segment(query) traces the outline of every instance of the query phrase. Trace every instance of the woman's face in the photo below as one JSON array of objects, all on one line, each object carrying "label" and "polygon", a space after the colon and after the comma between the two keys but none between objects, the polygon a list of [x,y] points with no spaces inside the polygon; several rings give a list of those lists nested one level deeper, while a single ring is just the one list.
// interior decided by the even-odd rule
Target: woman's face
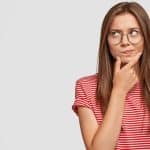
[{"label": "woman's face", "polygon": [[136,19],[132,14],[128,13],[124,13],[124,14],[117,15],[114,19],[110,27],[108,38],[108,43],[110,51],[110,52],[115,59],[117,55],[118,56],[121,58],[122,64],[126,64],[127,63],[131,60],[133,56],[139,52],[143,52],[144,46],[144,40],[141,31],[140,27]]}]

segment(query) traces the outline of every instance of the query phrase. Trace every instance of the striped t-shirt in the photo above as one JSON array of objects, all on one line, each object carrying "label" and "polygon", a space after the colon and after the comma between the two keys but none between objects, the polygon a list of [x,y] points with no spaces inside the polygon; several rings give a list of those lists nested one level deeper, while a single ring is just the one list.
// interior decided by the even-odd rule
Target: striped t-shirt
[{"label": "striped t-shirt", "polygon": [[[148,110],[145,103],[144,99],[141,93],[141,87],[139,82],[138,81],[128,93],[125,98],[124,113],[122,119],[122,124],[123,130],[121,130],[119,137],[116,144],[116,150],[150,150],[150,119],[148,114]],[[76,81],[75,94],[75,100],[73,105],[72,106],[73,111],[77,114],[78,114],[78,107],[83,106],[81,107],[86,107],[92,110],[94,114],[98,124],[99,125],[101,124],[102,120],[101,106],[100,105],[96,100],[96,90],[97,74],[93,74],[88,76],[82,77]]]}]

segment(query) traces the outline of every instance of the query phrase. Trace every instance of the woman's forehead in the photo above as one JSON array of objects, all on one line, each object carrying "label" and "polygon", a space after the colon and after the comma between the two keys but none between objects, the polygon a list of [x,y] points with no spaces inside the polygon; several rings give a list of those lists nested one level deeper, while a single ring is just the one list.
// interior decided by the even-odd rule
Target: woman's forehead
[{"label": "woman's forehead", "polygon": [[110,29],[114,29],[125,30],[129,30],[131,28],[140,28],[140,27],[137,20],[136,19],[132,14],[128,13],[123,13],[125,14],[121,14],[116,16],[115,17],[113,20],[111,26],[110,24]]}]

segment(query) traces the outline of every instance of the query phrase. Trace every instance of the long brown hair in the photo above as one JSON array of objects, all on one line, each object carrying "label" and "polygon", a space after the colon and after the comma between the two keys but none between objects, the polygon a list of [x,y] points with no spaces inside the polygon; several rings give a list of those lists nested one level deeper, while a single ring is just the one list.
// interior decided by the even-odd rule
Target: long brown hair
[{"label": "long brown hair", "polygon": [[102,25],[100,39],[99,52],[98,56],[97,85],[96,96],[97,100],[101,103],[102,107],[102,113],[104,114],[107,108],[111,93],[113,85],[112,80],[113,82],[113,73],[114,59],[110,53],[108,45],[107,38],[110,26],[115,16],[120,15],[118,14],[128,13],[132,14],[137,20],[140,26],[144,39],[144,48],[143,53],[139,61],[140,66],[140,83],[142,87],[143,91],[143,95],[147,105],[150,111],[150,42],[149,44],[150,36],[150,20],[148,15],[142,6],[135,2],[120,2],[111,8],[108,12],[104,18]]}]

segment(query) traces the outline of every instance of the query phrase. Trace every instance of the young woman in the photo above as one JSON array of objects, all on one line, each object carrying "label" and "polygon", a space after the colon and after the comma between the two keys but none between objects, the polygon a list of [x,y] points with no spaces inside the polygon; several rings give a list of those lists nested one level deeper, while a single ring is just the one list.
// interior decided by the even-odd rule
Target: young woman
[{"label": "young woman", "polygon": [[150,72],[150,20],[148,15],[142,6],[135,2],[121,2],[111,8],[106,15],[103,21],[101,32],[101,37],[99,49],[99,60],[97,73],[78,79],[76,83],[75,100],[72,108],[78,116],[82,135],[86,150],[115,150],[113,149],[122,150],[150,150],[150,78],[149,80]]}]

